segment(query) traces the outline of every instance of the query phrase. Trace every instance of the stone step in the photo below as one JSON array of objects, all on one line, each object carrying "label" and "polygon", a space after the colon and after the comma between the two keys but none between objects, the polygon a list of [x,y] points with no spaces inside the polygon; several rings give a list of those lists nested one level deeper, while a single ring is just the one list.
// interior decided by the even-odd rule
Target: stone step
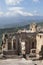
[{"label": "stone step", "polygon": [[14,59],[12,58],[17,59],[22,58],[22,54],[21,56],[15,55],[4,55],[3,57],[7,58],[11,58]]},{"label": "stone step", "polygon": [[16,55],[17,53],[17,51],[3,51],[3,54],[6,55]]}]

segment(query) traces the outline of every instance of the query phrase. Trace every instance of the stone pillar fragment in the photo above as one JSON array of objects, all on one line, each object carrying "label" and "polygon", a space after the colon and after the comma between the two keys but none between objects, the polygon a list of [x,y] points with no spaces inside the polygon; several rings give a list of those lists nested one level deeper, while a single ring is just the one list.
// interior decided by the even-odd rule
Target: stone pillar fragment
[{"label": "stone pillar fragment", "polygon": [[12,51],[13,49],[13,38],[12,40]]}]

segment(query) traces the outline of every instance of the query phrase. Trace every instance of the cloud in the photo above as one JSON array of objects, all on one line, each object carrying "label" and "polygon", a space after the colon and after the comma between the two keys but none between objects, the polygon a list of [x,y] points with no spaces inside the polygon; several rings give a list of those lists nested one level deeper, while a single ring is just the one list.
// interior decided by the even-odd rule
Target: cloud
[{"label": "cloud", "polygon": [[6,4],[9,5],[15,5],[20,4],[21,1],[24,1],[22,0],[5,0]]},{"label": "cloud", "polygon": [[[23,8],[20,7],[13,7],[8,9],[10,12],[14,12],[12,13],[14,15],[16,14],[16,15],[19,14],[23,16],[33,16],[33,14],[29,12],[23,11]],[[14,14],[13,13],[14,13]]]},{"label": "cloud", "polygon": [[16,16],[20,14],[17,12],[23,9],[20,7],[10,7],[12,8],[8,8],[8,10],[5,14],[5,16]]},{"label": "cloud", "polygon": [[24,8],[20,7],[9,7],[8,9],[9,11],[20,10]]},{"label": "cloud", "polygon": [[40,16],[40,15],[37,10],[34,10],[33,13],[25,11],[24,12],[24,8],[20,7],[9,7],[6,12],[0,12],[0,16],[9,17],[14,16],[12,17],[23,16],[25,17],[26,16]]},{"label": "cloud", "polygon": [[39,2],[39,0],[33,0],[33,2]]},{"label": "cloud", "polygon": [[35,13],[32,13],[36,16],[41,16],[37,10],[32,11]]},{"label": "cloud", "polygon": [[33,16],[33,14],[28,12],[25,12],[20,10],[20,11],[17,12],[23,16]]},{"label": "cloud", "polygon": [[19,11],[23,8],[19,7],[10,7],[12,8],[8,8],[8,10],[6,12],[2,11],[0,11],[0,17],[4,17],[2,16],[6,17],[15,16],[19,15],[18,11]]},{"label": "cloud", "polygon": [[0,11],[0,16],[3,16],[4,13]]}]

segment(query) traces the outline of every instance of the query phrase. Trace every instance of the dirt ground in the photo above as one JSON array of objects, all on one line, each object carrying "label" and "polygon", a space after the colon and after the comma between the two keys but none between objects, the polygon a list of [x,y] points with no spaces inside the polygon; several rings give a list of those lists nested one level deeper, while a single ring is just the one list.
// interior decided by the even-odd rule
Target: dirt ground
[{"label": "dirt ground", "polygon": [[43,65],[43,61],[37,61],[27,60],[23,58],[21,59],[10,59],[0,60],[0,65],[35,65],[35,64],[39,65]]}]

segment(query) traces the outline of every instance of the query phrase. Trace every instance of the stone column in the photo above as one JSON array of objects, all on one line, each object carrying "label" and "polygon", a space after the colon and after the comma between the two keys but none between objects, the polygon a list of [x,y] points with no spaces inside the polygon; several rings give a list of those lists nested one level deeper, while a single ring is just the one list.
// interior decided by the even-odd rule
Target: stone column
[{"label": "stone column", "polygon": [[21,42],[21,50],[22,54],[25,54],[25,42]]},{"label": "stone column", "polygon": [[13,37],[12,39],[12,51],[13,49]]},{"label": "stone column", "polygon": [[18,48],[18,42],[16,38],[16,51]]},{"label": "stone column", "polygon": [[6,52],[8,49],[8,39],[6,39]]}]

